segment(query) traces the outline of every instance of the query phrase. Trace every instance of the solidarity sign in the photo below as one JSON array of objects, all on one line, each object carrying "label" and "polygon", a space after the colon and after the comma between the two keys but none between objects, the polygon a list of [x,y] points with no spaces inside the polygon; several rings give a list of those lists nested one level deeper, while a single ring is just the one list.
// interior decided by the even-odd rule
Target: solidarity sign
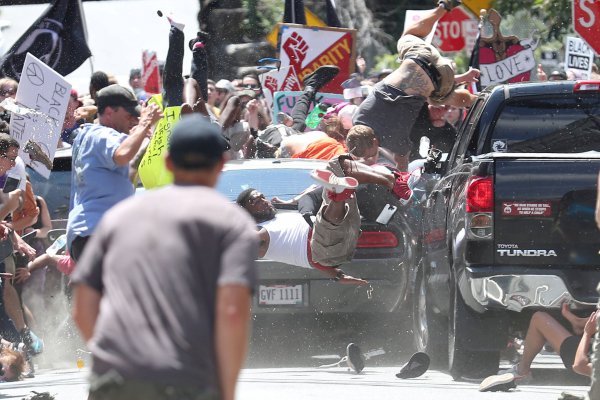
[{"label": "solidarity sign", "polygon": [[[292,24],[281,24],[280,57],[282,69],[286,67],[290,67],[282,80],[270,86],[278,86],[278,91],[287,91],[301,89],[303,78],[322,65],[335,65],[340,67],[340,73],[320,91],[331,93],[344,93],[341,85],[355,69],[356,47],[356,30],[324,27],[310,27]],[[295,83],[299,87],[292,87]]]}]

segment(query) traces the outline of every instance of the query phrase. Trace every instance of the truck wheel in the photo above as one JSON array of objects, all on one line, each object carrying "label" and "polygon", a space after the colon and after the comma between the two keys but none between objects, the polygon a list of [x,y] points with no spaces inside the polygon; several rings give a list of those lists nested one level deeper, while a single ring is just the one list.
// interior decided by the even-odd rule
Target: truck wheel
[{"label": "truck wheel", "polygon": [[428,297],[427,292],[428,291],[423,269],[420,265],[416,279],[415,292],[413,298],[413,333],[414,343],[417,351],[424,352],[428,354],[435,365],[442,366],[447,359],[447,343],[448,339],[447,330],[447,324],[444,318],[433,313],[431,301]]},{"label": "truck wheel", "polygon": [[481,329],[483,321],[479,315],[468,308],[464,302],[456,286],[453,287],[453,293],[450,298],[451,302],[450,309],[448,335],[448,356],[449,371],[454,380],[458,380],[463,377],[474,378],[484,378],[497,373],[500,359],[500,351],[473,351],[469,345],[470,337],[473,333],[477,333],[485,335],[485,329]]}]

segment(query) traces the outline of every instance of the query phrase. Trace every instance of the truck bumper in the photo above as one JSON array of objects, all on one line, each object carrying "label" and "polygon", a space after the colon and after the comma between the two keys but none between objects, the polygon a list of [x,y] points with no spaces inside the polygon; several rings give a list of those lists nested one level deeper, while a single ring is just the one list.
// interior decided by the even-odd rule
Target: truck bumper
[{"label": "truck bumper", "polygon": [[526,308],[560,308],[563,302],[568,301],[584,306],[590,306],[594,307],[596,303],[576,300],[561,277],[554,275],[516,275],[508,274],[479,277],[471,276],[470,281],[470,291],[475,301],[485,308],[500,308],[518,312]]}]

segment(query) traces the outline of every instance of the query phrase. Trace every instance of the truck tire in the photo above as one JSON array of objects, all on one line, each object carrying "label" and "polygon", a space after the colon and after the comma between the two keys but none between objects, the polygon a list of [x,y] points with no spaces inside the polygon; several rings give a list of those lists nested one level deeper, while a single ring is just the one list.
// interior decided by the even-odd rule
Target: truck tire
[{"label": "truck tire", "polygon": [[436,315],[433,311],[431,301],[428,297],[427,292],[428,290],[423,269],[420,265],[416,277],[415,291],[413,298],[413,334],[414,344],[417,351],[424,352],[430,356],[433,364],[439,367],[445,367],[447,356],[448,336],[446,319],[440,315]]},{"label": "truck tire", "polygon": [[464,377],[469,378],[484,378],[488,376],[496,374],[498,370],[500,357],[500,351],[473,351],[469,344],[470,340],[469,337],[475,332],[480,332],[481,335],[486,335],[486,329],[480,329],[484,322],[480,315],[469,309],[464,302],[455,284],[450,297],[451,304],[449,317],[448,336],[448,363],[449,371],[454,380],[459,380]]}]

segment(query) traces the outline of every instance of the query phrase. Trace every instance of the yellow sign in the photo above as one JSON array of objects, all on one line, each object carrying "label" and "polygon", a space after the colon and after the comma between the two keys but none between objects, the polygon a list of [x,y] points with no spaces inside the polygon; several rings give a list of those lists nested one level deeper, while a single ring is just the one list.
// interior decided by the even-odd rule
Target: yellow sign
[{"label": "yellow sign", "polygon": [[491,6],[492,0],[463,0],[462,3],[464,7],[470,11],[478,18],[480,17],[480,11],[481,9],[485,9],[487,10],[491,8]]},{"label": "yellow sign", "polygon": [[163,186],[172,183],[173,179],[172,174],[166,169],[164,157],[168,146],[168,142],[173,126],[180,118],[181,106],[166,107],[163,113],[163,117],[157,124],[152,138],[139,166],[139,176],[145,188],[150,189]]},{"label": "yellow sign", "polygon": [[[308,26],[325,27],[328,25],[321,20],[318,16],[313,13],[306,7],[304,8],[305,12],[306,20]],[[278,23],[266,37],[267,41],[274,47],[277,48],[277,45],[280,27]]]}]

